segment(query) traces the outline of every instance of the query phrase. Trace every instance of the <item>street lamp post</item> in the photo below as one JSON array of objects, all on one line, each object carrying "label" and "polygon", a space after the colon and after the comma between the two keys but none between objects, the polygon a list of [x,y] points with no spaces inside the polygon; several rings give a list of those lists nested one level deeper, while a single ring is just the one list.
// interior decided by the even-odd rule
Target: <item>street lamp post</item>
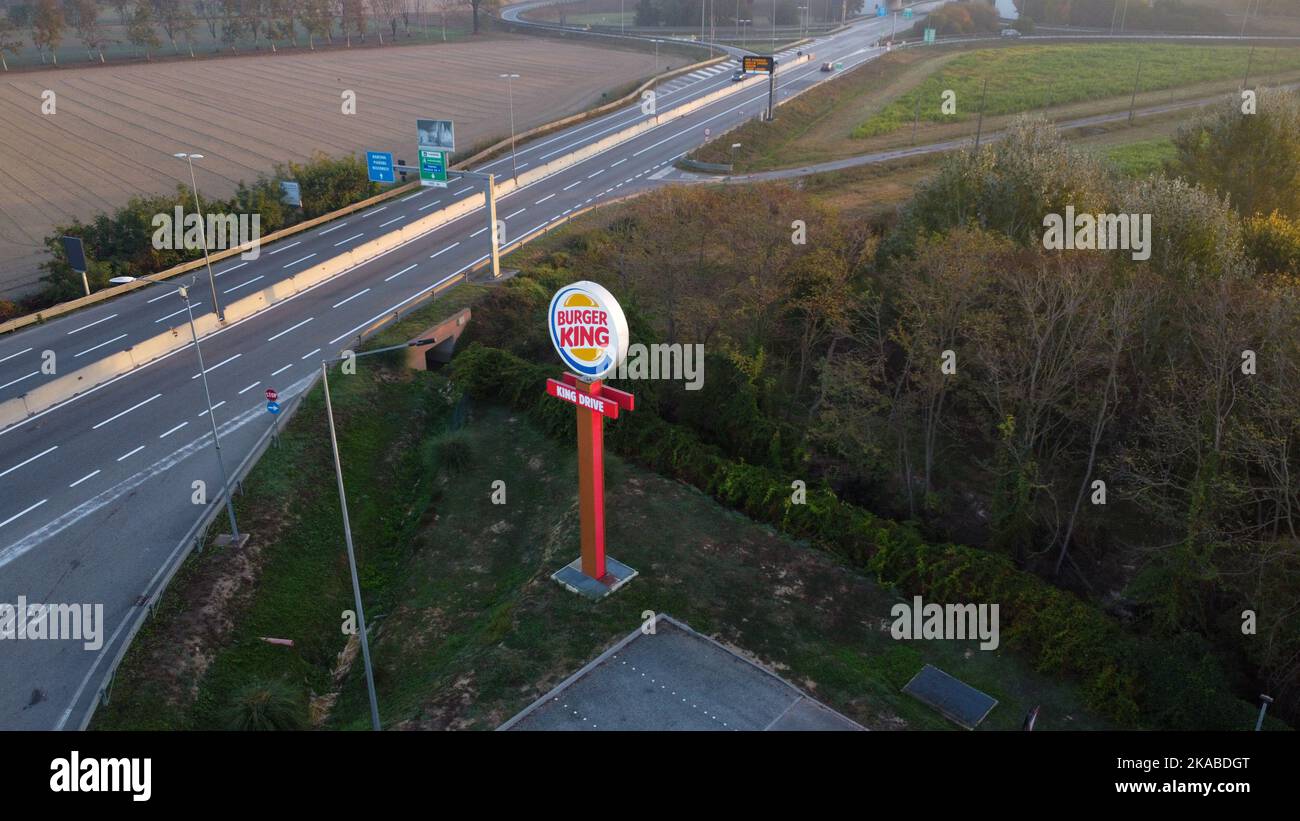
[{"label": "street lamp post", "polygon": [[[321,361],[323,386],[333,460],[340,500],[345,541],[352,583],[365,675],[367,683],[372,729],[376,731],[381,730],[367,632],[347,503],[328,380],[328,368],[331,363],[342,361],[340,357]],[[398,349],[435,343],[435,339],[421,339],[406,343],[354,354],[356,358],[382,353]]]},{"label": "street lamp post", "polygon": [[520,75],[511,73],[503,73],[498,76],[507,80],[508,94],[508,104],[510,115],[511,141],[511,148],[512,170],[513,178],[517,181],[517,164],[515,146],[515,123],[513,113],[512,80],[520,78]]},{"label": "street lamp post", "polygon": [[659,72],[659,45],[662,40],[654,39],[655,53],[655,67],[654,74],[657,76]]},{"label": "street lamp post", "polygon": [[776,0],[773,0],[772,4],[771,47],[771,54],[775,55],[776,30],[777,5]]},{"label": "street lamp post", "polygon": [[207,411],[214,439],[214,447],[222,479],[226,505],[231,531],[231,543],[237,546],[241,543],[241,535],[238,528],[232,500],[232,490],[221,453],[221,446],[206,373],[206,369],[192,311],[192,306],[186,286],[179,286],[177,292],[185,303],[192,337],[199,363],[200,375],[204,389]]},{"label": "street lamp post", "polygon": [[176,158],[186,160],[189,166],[196,209],[199,219],[200,237],[203,248],[204,257],[210,284],[213,307],[220,322],[225,323],[224,311],[219,302],[214,277],[211,266],[206,235],[205,221],[198,193],[193,163],[194,159],[203,159],[205,155],[192,153],[179,152],[172,155]]}]

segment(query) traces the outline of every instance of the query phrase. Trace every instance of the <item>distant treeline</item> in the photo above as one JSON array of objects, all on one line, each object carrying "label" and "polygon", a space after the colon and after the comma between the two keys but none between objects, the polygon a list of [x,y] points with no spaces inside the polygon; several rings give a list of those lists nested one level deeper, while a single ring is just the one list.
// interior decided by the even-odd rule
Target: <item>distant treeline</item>
[{"label": "distant treeline", "polygon": [[1078,26],[1083,27],[1131,30],[1135,29],[1174,32],[1226,32],[1232,27],[1228,18],[1222,10],[1207,5],[1190,3],[1185,0],[1155,0],[1151,6],[1139,1],[1127,2],[1120,0],[1016,0],[1016,4],[1023,14],[1041,24]]},{"label": "distant treeline", "polygon": [[[642,26],[699,27],[702,21],[728,27],[735,26],[737,18],[750,21],[748,25],[753,25],[756,17],[770,22],[773,15],[773,4],[767,0],[741,0],[737,7],[724,2],[717,10],[712,3],[705,4],[703,0],[638,0],[635,11],[635,25]],[[775,17],[777,26],[797,26],[802,19],[801,5],[808,6],[808,19],[815,23],[844,21],[846,14],[851,16],[863,10],[865,0],[831,0],[827,2],[788,0],[778,0],[775,5]]]}]

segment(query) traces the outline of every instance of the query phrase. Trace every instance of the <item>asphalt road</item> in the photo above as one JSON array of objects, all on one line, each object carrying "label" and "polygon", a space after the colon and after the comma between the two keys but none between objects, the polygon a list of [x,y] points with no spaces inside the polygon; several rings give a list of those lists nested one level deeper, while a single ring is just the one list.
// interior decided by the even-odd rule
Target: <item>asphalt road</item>
[{"label": "asphalt road", "polygon": [[[0,640],[0,728],[77,728],[92,710],[100,682],[141,603],[157,593],[160,580],[181,554],[180,543],[206,509],[192,504],[193,481],[205,481],[211,506],[220,486],[194,349],[191,345],[0,433],[0,603],[103,603],[107,637],[102,647],[86,649],[76,641]],[[486,216],[480,209],[259,314],[206,337],[202,344],[226,465],[232,468],[246,458],[270,422],[262,392],[273,386],[287,402],[307,385],[321,361],[357,344],[359,334],[439,285],[453,285],[489,253]],[[764,109],[767,88],[739,92],[682,118],[671,117],[669,108],[728,84],[734,64],[726,64],[666,83],[659,93],[660,125],[610,150],[498,200],[497,213],[507,224],[507,242],[564,219],[570,212],[661,183],[673,160],[723,130]],[[39,352],[48,349],[78,367],[171,327],[187,334],[173,280],[0,340],[0,400],[23,393],[40,381]],[[442,190],[429,188],[268,246],[257,261],[229,260],[215,267],[219,296],[231,300],[480,190],[468,180]],[[637,105],[519,147],[517,158],[521,172],[645,117]],[[843,61],[846,69],[881,53],[866,46],[887,30],[888,22],[871,20],[805,47],[822,59]],[[778,75],[778,95],[787,95],[826,78],[815,61]],[[509,155],[474,170],[509,174]],[[202,275],[190,293],[199,303],[211,301]]]}]

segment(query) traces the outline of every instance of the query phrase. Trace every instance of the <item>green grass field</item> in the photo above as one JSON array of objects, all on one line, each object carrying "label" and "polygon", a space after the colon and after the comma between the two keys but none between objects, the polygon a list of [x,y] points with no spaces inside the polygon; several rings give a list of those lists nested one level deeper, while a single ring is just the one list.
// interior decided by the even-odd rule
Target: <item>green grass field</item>
[{"label": "green grass field", "polygon": [[[1255,80],[1275,72],[1300,70],[1300,49],[1258,48],[1251,58],[1249,48],[1228,46],[1145,44],[1022,46],[974,51],[952,60],[919,84],[859,124],[853,131],[854,138],[874,137],[912,125],[920,100],[919,119],[929,122],[954,122],[978,117],[984,81],[988,81],[985,115],[1010,114],[1074,102],[1089,101],[1132,94],[1136,79],[1139,93],[1243,77],[1249,60]],[[956,112],[948,116],[941,111],[942,95],[947,89],[956,93]],[[1141,77],[1136,74],[1141,56]]]},{"label": "green grass field", "polygon": [[1177,153],[1172,141],[1167,138],[1154,138],[1106,148],[1099,153],[1108,162],[1122,175],[1137,177],[1157,172],[1164,168],[1166,163],[1175,159]]}]

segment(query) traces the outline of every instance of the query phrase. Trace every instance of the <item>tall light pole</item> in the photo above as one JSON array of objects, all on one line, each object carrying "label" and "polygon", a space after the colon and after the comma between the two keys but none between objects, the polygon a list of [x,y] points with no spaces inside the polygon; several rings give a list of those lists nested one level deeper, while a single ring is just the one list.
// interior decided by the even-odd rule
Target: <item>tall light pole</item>
[{"label": "tall light pole", "polygon": [[659,45],[662,40],[656,39],[653,40],[655,47],[655,68],[654,72],[656,76],[659,72]]},{"label": "tall light pole", "polygon": [[773,0],[772,4],[771,49],[771,55],[775,55],[776,30],[777,4],[776,0]]},{"label": "tall light pole", "polygon": [[219,302],[214,277],[211,266],[206,236],[205,219],[202,213],[193,164],[193,160],[205,158],[202,154],[179,152],[172,155],[176,158],[186,160],[189,166],[192,184],[192,188],[200,227],[200,236],[203,247],[204,257],[210,284],[213,307],[220,322],[225,323],[224,311]]},{"label": "tall light pole", "polygon": [[498,76],[507,80],[508,94],[508,103],[510,115],[512,172],[513,176],[517,183],[517,164],[515,146],[515,125],[513,113],[512,82],[515,79],[519,79],[521,75],[510,73],[503,73]]},{"label": "tall light pole", "polygon": [[185,303],[194,345],[198,359],[207,408],[207,412],[210,422],[214,439],[214,447],[222,479],[226,505],[231,531],[232,544],[238,546],[241,542],[241,536],[238,528],[232,501],[232,490],[221,453],[221,447],[213,409],[209,386],[206,376],[206,369],[192,311],[192,306],[186,286],[179,286],[177,292]]},{"label": "tall light pole", "polygon": [[[380,731],[380,725],[367,632],[349,516],[328,380],[328,366],[343,359],[339,357],[321,362],[322,378],[332,453],[340,500],[345,541],[352,583],[364,667],[367,684],[372,726],[373,730]],[[411,342],[353,354],[357,358],[382,353],[398,349],[435,343],[435,339],[419,339]]]}]

